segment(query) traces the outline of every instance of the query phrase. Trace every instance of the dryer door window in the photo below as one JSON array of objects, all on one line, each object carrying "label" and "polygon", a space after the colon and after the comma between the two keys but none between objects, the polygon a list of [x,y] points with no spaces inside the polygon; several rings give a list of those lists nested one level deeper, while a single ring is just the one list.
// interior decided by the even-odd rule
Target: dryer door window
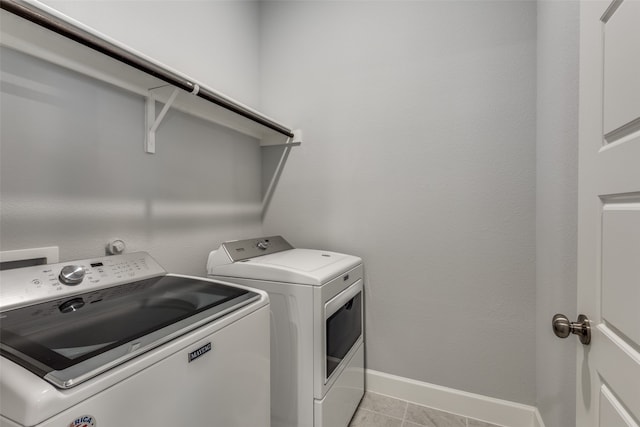
[{"label": "dryer door window", "polygon": [[327,381],[362,335],[362,283],[359,281],[329,302],[327,303],[325,311],[326,341],[326,367],[325,382]]}]

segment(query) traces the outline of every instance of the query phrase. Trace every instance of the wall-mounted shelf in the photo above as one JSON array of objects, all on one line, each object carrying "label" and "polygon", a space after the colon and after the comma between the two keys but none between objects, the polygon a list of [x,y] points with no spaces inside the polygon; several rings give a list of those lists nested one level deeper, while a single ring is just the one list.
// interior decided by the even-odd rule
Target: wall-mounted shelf
[{"label": "wall-mounted shelf", "polygon": [[[147,141],[145,145],[148,152],[155,152],[155,133],[168,107],[179,110],[259,139],[262,146],[283,145],[290,146],[301,145],[301,133],[281,124],[257,111],[214,90],[169,67],[106,36],[40,3],[22,0],[0,0],[0,44],[108,83],[140,95],[147,99]],[[156,118],[155,101],[163,103],[167,107]]]}]

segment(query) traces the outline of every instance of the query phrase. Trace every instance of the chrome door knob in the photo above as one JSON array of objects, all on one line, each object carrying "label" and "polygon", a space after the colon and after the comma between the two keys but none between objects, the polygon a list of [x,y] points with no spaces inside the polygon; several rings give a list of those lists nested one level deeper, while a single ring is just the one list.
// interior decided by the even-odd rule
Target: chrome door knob
[{"label": "chrome door knob", "polygon": [[572,333],[578,335],[581,343],[584,345],[589,345],[591,338],[590,322],[586,315],[580,314],[578,317],[577,322],[570,322],[566,316],[562,314],[557,314],[553,316],[552,324],[553,330],[556,336],[560,338],[567,338]]}]

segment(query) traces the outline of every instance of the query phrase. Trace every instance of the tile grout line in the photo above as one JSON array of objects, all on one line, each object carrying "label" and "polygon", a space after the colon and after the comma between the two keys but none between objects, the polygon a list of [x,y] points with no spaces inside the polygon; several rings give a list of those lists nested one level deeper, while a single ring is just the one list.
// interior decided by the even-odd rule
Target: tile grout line
[{"label": "tile grout line", "polygon": [[408,401],[404,401],[405,405],[405,410],[403,416],[402,426],[400,427],[405,427],[406,421],[407,421],[406,417],[408,412]]},{"label": "tile grout line", "polygon": [[376,414],[381,415],[387,418],[391,418],[397,420],[403,421],[403,419],[392,415],[386,414],[388,413],[381,412],[366,408],[359,408],[359,410],[362,410]]},{"label": "tile grout line", "polygon": [[404,403],[405,407],[402,417],[395,416],[388,413],[376,410],[369,408],[359,407],[358,409],[366,411],[388,418],[401,421],[401,427],[403,427],[405,423],[405,418],[408,411],[408,401],[400,399],[390,396],[383,395],[378,393],[371,393],[373,394],[377,394],[381,396],[387,397],[400,402]]}]

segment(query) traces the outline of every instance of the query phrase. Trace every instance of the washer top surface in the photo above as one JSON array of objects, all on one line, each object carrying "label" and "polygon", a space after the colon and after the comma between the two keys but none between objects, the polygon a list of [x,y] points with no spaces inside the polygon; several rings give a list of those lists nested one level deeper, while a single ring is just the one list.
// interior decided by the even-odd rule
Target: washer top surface
[{"label": "washer top surface", "polygon": [[210,253],[207,268],[210,275],[229,277],[281,282],[319,286],[361,264],[362,260],[358,257],[334,252],[309,249],[292,249],[232,262],[222,246],[219,250]]}]

